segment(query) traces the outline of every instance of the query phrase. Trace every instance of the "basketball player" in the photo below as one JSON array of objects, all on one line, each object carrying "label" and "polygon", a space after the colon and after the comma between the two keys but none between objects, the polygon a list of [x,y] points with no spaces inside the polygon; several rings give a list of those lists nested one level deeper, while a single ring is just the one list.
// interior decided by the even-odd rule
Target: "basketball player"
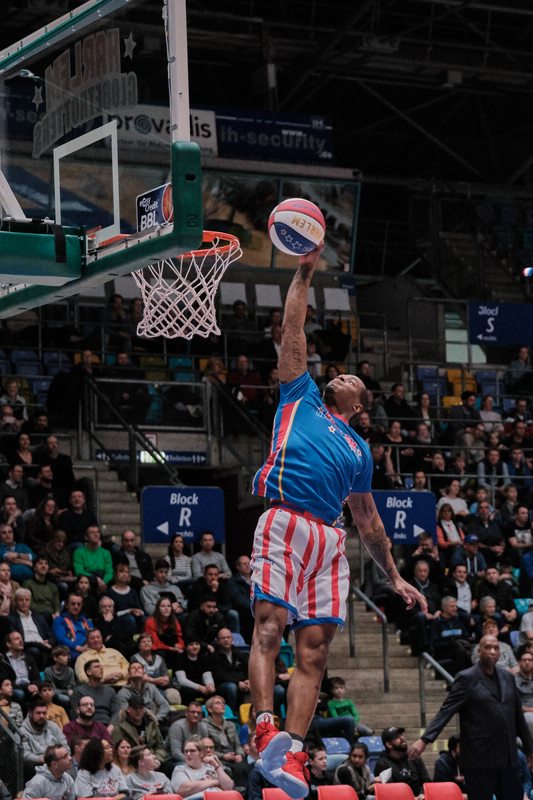
[{"label": "basketball player", "polygon": [[[342,373],[325,386],[324,402],[307,370],[304,325],[310,285],[323,245],[301,258],[286,298],[279,363],[280,401],[274,422],[271,454],[254,478],[253,493],[271,499],[271,508],[262,515],[256,528],[252,560],[252,578],[255,624],[249,664],[250,688],[257,715],[256,742],[260,758],[256,764],[265,777],[296,800],[305,797],[309,790],[304,773],[303,741],[315,710],[330,645],[338,625],[344,622],[349,583],[349,567],[344,551],[345,530],[335,526],[346,498],[363,543],[410,609],[417,601],[424,611],[427,603],[418,591],[401,578],[392,559],[390,545],[371,493],[372,461],[368,446],[348,425],[349,418],[365,409],[366,390],[360,378]],[[296,668],[289,684],[287,718],[284,732],[278,732],[273,723],[274,664],[287,623],[295,628]]]}]

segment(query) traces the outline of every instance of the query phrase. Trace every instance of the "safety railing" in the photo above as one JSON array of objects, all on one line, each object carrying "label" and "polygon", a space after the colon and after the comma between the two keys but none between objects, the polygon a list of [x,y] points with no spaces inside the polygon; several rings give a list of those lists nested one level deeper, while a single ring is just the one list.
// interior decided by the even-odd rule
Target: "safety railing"
[{"label": "safety railing", "polygon": [[356,656],[356,631],[354,603],[356,597],[365,603],[366,606],[374,612],[380,621],[382,633],[382,657],[383,679],[383,689],[384,693],[390,693],[389,658],[388,623],[386,615],[373,602],[356,584],[352,584],[348,600],[349,653],[352,658]]},{"label": "safety railing", "polygon": [[454,680],[453,676],[448,673],[441,664],[437,661],[427,652],[423,652],[420,656],[418,665],[419,685],[420,726],[425,728],[427,724],[427,715],[426,711],[427,707],[426,689],[425,684],[426,669],[427,665],[433,668],[446,682],[448,686],[452,684]]},{"label": "safety railing", "polygon": [[2,709],[0,709],[3,718],[0,727],[0,760],[2,779],[10,794],[14,797],[24,788],[24,767],[22,741],[20,730]]}]

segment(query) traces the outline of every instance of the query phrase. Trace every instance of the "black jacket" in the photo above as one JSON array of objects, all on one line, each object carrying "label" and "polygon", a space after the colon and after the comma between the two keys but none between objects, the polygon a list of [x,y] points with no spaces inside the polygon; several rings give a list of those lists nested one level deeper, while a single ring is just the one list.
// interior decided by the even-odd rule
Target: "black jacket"
[{"label": "black jacket", "polygon": [[[30,612],[38,632],[42,638],[48,640],[51,644],[55,641],[50,627],[44,615],[39,613]],[[8,619],[10,630],[20,633],[24,639],[24,636],[22,624],[20,616],[17,612],[9,614]]]},{"label": "black jacket", "polygon": [[460,713],[461,763],[464,769],[498,769],[510,766],[517,769],[518,763],[516,737],[521,737],[524,752],[527,756],[533,752],[533,745],[522,709],[513,674],[497,667],[495,671],[498,687],[487,677],[479,663],[458,673],[452,686],[440,709],[428,726],[422,737],[425,742],[432,743],[455,713]]},{"label": "black jacket", "polygon": [[248,653],[232,646],[232,663],[230,663],[226,655],[217,649],[211,656],[210,663],[215,685],[228,682],[235,683],[248,679],[248,661],[249,657]]}]

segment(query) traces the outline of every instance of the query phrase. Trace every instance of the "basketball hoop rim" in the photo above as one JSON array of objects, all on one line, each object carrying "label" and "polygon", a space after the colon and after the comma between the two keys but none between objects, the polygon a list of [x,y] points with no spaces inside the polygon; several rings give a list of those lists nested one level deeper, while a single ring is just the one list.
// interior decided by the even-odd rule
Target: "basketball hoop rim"
[{"label": "basketball hoop rim", "polygon": [[237,236],[229,233],[204,230],[203,235],[203,243],[212,243],[219,239],[227,242],[227,244],[217,245],[211,249],[205,248],[201,248],[181,254],[183,258],[200,256],[211,253],[216,252],[224,255],[228,253],[235,247],[240,247],[240,242]]}]

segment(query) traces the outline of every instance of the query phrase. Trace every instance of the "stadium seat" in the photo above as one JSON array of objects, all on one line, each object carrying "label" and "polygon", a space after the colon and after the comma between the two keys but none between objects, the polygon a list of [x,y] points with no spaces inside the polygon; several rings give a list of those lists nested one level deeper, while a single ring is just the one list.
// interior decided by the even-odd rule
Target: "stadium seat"
[{"label": "stadium seat", "polygon": [[442,397],[446,394],[446,382],[444,378],[437,378],[431,379],[426,379],[422,380],[421,387],[421,392],[427,392],[433,401],[438,400],[440,401]]},{"label": "stadium seat", "polygon": [[[290,800],[289,796],[282,789],[275,787],[270,787],[266,788],[263,788],[262,793],[263,800]],[[214,800],[218,800],[215,797]],[[337,786],[333,788],[338,788]]]},{"label": "stadium seat", "polygon": [[[242,795],[238,791],[234,790],[221,790],[216,792],[210,791],[204,791],[204,800],[242,800]],[[160,794],[157,798],[161,798]]]},{"label": "stadium seat", "polygon": [[39,361],[28,361],[20,360],[14,363],[14,370],[17,375],[32,376],[40,376],[43,372],[43,368]]},{"label": "stadium seat", "polygon": [[417,366],[416,371],[416,376],[419,381],[435,379],[439,377],[438,372],[438,367],[434,366]]},{"label": "stadium seat", "polygon": [[317,787],[318,800],[357,800],[358,795],[353,787],[341,784],[339,785],[321,786]]},{"label": "stadium seat", "polygon": [[367,736],[362,736],[357,739],[358,744],[364,744],[367,748],[369,754],[379,753],[383,752],[384,748],[381,736],[375,735],[371,735]]},{"label": "stadium seat", "polygon": [[425,800],[462,800],[463,795],[460,788],[454,782],[437,782],[433,783],[424,783],[424,792]]},{"label": "stadium seat", "polygon": [[[177,794],[155,794],[149,795],[151,794],[144,795],[143,800],[183,800],[182,796],[176,793]],[[240,800],[242,800],[241,796],[239,795]]]},{"label": "stadium seat", "polygon": [[20,361],[37,362],[39,363],[39,358],[36,352],[32,350],[18,350],[14,349],[11,353],[11,361],[15,364]]},{"label": "stadium seat", "polygon": [[328,755],[335,754],[344,754],[349,755],[351,751],[351,746],[347,739],[340,737],[321,737],[325,748]]},{"label": "stadium seat", "polygon": [[410,786],[405,783],[384,783],[386,784],[375,783],[375,794],[376,800],[414,800],[414,795]]}]

